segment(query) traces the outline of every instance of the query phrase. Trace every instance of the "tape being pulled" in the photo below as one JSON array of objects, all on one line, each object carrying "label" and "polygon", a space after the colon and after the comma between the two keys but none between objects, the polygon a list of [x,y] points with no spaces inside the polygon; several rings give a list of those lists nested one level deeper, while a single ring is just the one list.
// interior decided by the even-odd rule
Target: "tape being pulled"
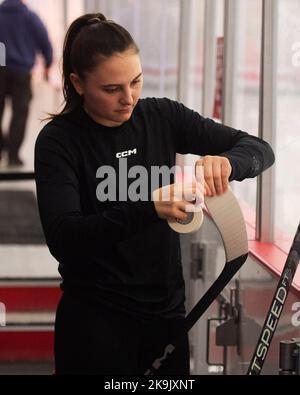
[{"label": "tape being pulled", "polygon": [[[195,232],[200,228],[203,222],[203,216],[202,205],[204,201],[204,170],[202,164],[201,166],[197,165],[195,170],[193,166],[185,166],[181,175],[181,183],[176,184],[175,191],[175,196],[180,199],[183,195],[185,200],[194,202],[194,204],[189,205],[186,209],[188,215],[187,219],[183,221],[172,218],[168,218],[168,224],[175,232],[185,234]],[[196,192],[192,186],[195,185],[196,181]],[[179,192],[177,197],[176,192]]]},{"label": "tape being pulled", "polygon": [[184,221],[180,221],[173,219],[168,219],[168,224],[172,229],[178,233],[185,234],[194,232],[198,230],[201,226],[203,222],[203,212],[204,211],[200,210],[196,212],[190,212],[186,214],[188,214],[188,218]]}]

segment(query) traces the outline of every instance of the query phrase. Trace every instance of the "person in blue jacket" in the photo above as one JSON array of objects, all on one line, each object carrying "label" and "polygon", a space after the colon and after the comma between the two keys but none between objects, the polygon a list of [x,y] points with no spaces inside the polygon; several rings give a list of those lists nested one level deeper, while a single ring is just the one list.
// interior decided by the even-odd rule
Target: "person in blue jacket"
[{"label": "person in blue jacket", "polygon": [[[34,65],[36,53],[40,53],[43,57],[45,62],[45,79],[48,80],[48,71],[53,59],[53,52],[46,28],[37,14],[32,11],[24,4],[22,0],[5,0],[0,6],[0,41],[5,47],[6,62],[5,66],[0,67],[0,158],[4,149],[7,150],[9,165],[16,166],[20,166],[24,164],[19,156],[19,152],[24,138],[29,109],[29,104],[32,97],[31,86],[31,71]],[[5,105],[5,98],[11,97],[12,116],[6,140],[5,142],[1,126]]]}]

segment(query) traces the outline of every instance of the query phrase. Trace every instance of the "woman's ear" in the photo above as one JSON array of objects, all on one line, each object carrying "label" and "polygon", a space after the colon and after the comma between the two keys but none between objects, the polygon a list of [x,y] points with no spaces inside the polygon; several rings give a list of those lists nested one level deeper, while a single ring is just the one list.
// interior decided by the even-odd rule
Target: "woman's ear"
[{"label": "woman's ear", "polygon": [[80,78],[77,74],[73,73],[70,74],[70,79],[77,93],[81,96],[82,96],[84,92],[83,85],[83,84]]}]

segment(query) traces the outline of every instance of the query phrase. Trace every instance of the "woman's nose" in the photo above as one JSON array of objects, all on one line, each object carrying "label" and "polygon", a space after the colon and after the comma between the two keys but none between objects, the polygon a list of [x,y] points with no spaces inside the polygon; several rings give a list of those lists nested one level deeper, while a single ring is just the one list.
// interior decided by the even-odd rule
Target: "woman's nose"
[{"label": "woman's nose", "polygon": [[132,105],[134,101],[133,98],[133,93],[131,88],[125,88],[122,92],[121,100],[120,100],[123,105]]}]

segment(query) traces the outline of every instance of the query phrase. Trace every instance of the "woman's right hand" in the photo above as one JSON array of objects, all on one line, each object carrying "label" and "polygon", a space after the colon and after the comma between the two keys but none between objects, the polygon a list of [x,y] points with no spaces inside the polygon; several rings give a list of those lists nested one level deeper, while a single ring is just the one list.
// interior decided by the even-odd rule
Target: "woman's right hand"
[{"label": "woman's right hand", "polygon": [[204,191],[201,185],[195,181],[187,184],[177,183],[165,186],[154,191],[153,194],[153,199],[156,211],[158,216],[163,219],[175,219],[183,221],[187,219],[187,212],[194,212],[200,209],[200,204],[202,204],[204,199]]}]

